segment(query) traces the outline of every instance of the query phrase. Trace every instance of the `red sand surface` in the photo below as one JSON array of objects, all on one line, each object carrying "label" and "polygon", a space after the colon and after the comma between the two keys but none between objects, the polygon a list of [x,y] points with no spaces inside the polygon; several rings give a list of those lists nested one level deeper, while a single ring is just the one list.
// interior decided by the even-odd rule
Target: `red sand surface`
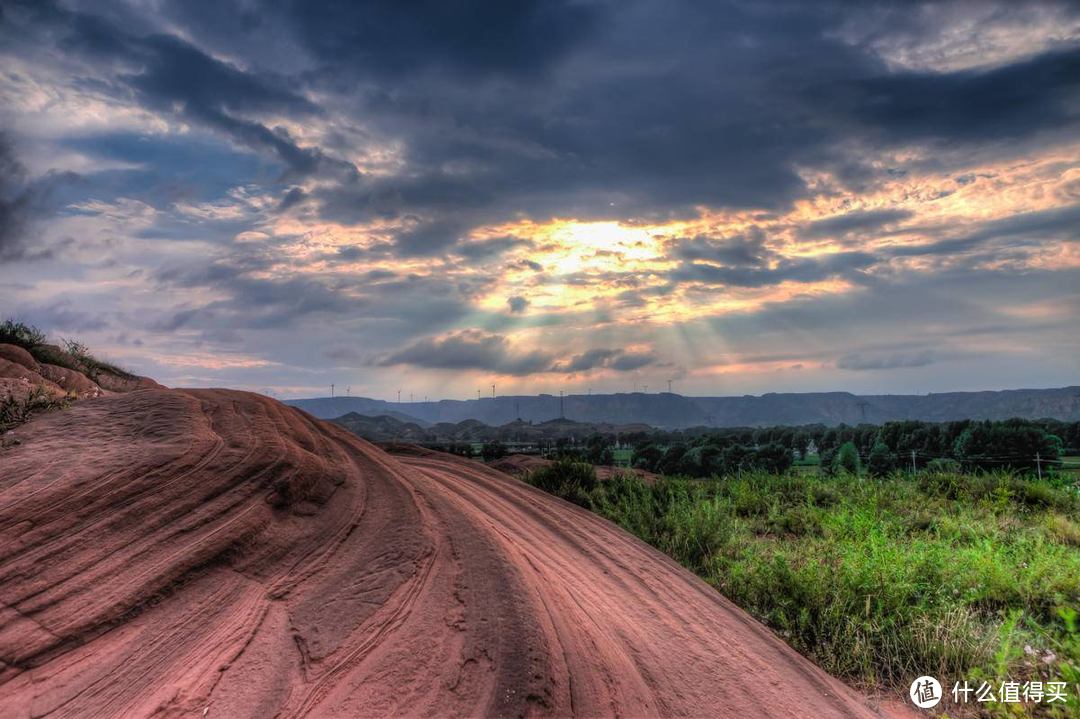
[{"label": "red sand surface", "polygon": [[0,716],[364,717],[369,716],[588,716],[877,717],[865,699],[799,656],[759,624],[673,561],[596,516],[478,464],[432,453],[394,458],[344,430],[259,395],[220,390],[188,391],[150,389],[84,401],[15,430],[22,443],[0,451]]}]

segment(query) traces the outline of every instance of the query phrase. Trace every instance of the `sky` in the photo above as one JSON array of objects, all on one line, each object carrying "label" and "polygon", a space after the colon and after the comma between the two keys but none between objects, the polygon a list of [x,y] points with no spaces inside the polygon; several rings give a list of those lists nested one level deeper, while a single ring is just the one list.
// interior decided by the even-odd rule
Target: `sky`
[{"label": "sky", "polygon": [[171,386],[229,386],[289,397],[348,393],[380,398],[462,398],[491,393],[660,391],[704,396],[830,390],[895,394],[1080,384],[1080,6],[1074,3],[968,2],[700,2],[621,0],[410,2],[7,0],[0,7],[0,313],[85,342],[98,354]]}]

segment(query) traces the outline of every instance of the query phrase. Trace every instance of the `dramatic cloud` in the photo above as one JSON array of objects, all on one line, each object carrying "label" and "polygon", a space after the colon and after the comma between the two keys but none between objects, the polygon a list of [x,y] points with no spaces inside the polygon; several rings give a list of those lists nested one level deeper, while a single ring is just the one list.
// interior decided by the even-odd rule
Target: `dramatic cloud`
[{"label": "dramatic cloud", "polygon": [[893,354],[875,357],[865,357],[859,354],[850,354],[838,359],[836,365],[842,369],[861,371],[862,370],[877,370],[928,366],[936,361],[932,351],[924,351],[919,353],[909,354]]},{"label": "dramatic cloud", "polygon": [[25,170],[15,158],[8,138],[4,135],[0,135],[0,260],[15,257],[21,254],[22,250],[21,244],[29,198],[28,190],[23,186]]},{"label": "dramatic cloud", "polygon": [[477,369],[507,375],[528,375],[542,373],[575,374],[606,368],[621,371],[635,370],[655,362],[657,358],[651,351],[637,352],[602,348],[590,350],[561,361],[552,353],[537,350],[527,351],[512,347],[505,337],[476,330],[464,330],[437,337],[424,338],[379,360],[381,366],[410,365],[432,369],[451,370]]},{"label": "dramatic cloud", "polygon": [[439,397],[451,381],[463,397],[496,380],[504,388],[626,390],[679,375],[681,391],[701,393],[812,389],[903,391],[1071,383],[1078,373],[1076,280],[1080,267],[1080,10],[1070,2],[786,2],[532,1],[302,3],[256,0],[238,5],[201,0],[130,3],[14,0],[0,11],[0,305],[52,331],[78,335],[169,383],[242,385],[289,395],[317,393],[332,382],[372,395],[403,385]]},{"label": "dramatic cloud", "polygon": [[504,337],[475,330],[465,330],[437,338],[425,338],[383,359],[380,363],[385,366],[405,364],[434,369],[477,369],[511,375],[526,375],[550,370],[553,360],[553,355],[540,351],[516,352]]}]

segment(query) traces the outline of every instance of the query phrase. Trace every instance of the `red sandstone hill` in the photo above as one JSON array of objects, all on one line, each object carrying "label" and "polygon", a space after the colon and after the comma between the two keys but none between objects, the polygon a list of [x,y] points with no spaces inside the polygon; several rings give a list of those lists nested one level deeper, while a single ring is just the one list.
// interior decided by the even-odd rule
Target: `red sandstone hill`
[{"label": "red sandstone hill", "polygon": [[42,389],[48,396],[56,398],[67,396],[73,399],[84,399],[147,388],[162,388],[158,383],[150,379],[116,371],[104,370],[96,373],[93,380],[83,372],[72,368],[78,366],[78,359],[56,346],[44,345],[39,348],[42,356],[50,358],[67,366],[39,360],[27,350],[16,345],[0,343],[0,399],[9,396],[23,401],[36,389]]},{"label": "red sandstone hill", "polygon": [[21,442],[0,450],[0,717],[142,717],[595,716],[878,717],[866,699],[815,667],[699,579],[620,529],[587,512],[486,467],[433,452],[393,457],[334,425],[259,395],[231,391],[147,389],[83,401],[16,429]]}]

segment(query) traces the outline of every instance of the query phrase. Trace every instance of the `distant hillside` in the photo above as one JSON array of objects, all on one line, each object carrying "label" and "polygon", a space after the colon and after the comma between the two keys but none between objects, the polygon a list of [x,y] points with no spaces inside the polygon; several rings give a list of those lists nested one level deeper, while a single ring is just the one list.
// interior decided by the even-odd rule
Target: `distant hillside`
[{"label": "distant hillside", "polygon": [[688,397],[670,393],[633,393],[572,395],[561,399],[553,395],[496,397],[474,400],[398,403],[359,397],[318,398],[294,400],[286,402],[321,418],[337,418],[352,412],[371,417],[385,415],[420,426],[473,419],[498,427],[519,419],[538,423],[562,417],[585,423],[642,424],[668,429],[698,426],[750,426],[879,423],[899,420],[946,421],[965,419],[1050,418],[1068,421],[1080,421],[1080,386],[1062,388],[945,393],[922,395],[856,395],[844,392],[767,394],[762,396],[722,397]]},{"label": "distant hillside", "polygon": [[[283,403],[302,409],[319,418],[330,419],[353,413],[371,418],[380,416],[393,418],[405,423],[413,423],[422,427],[429,426],[432,422],[396,409],[394,403],[360,397],[339,397],[287,400]],[[416,406],[409,404],[403,404],[399,406]]]},{"label": "distant hillside", "polygon": [[626,434],[634,432],[650,432],[652,428],[644,424],[616,425],[608,423],[585,423],[568,420],[556,419],[538,423],[515,421],[499,426],[491,426],[477,420],[470,419],[455,423],[444,422],[422,427],[414,422],[407,422],[385,415],[371,417],[352,412],[332,420],[357,435],[374,442],[386,442],[393,441],[423,443],[450,442],[483,442],[490,441],[535,443],[541,441],[553,441],[564,438],[582,439],[593,434]]}]

